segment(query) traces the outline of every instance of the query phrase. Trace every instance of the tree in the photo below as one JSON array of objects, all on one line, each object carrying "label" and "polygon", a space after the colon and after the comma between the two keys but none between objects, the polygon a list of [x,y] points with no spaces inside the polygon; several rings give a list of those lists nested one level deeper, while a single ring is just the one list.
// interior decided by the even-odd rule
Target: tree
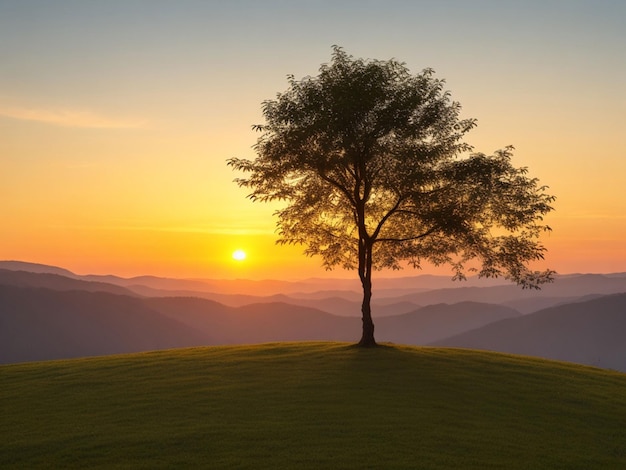
[{"label": "tree", "polygon": [[[392,59],[387,61],[355,59],[335,45],[330,64],[322,64],[318,76],[298,80],[288,75],[289,88],[274,99],[263,102],[262,109],[266,123],[252,127],[261,133],[255,146],[256,160],[230,158],[227,163],[250,177],[234,179],[240,186],[251,189],[250,198],[255,201],[285,201],[284,207],[276,212],[279,244],[305,244],[305,255],[320,255],[325,267],[357,268],[363,290],[361,346],[376,346],[371,312],[372,270],[385,268],[398,269],[406,265],[419,268],[425,260],[435,265],[450,264],[456,279],[463,279],[469,270],[483,277],[502,276],[525,287],[536,287],[551,280],[552,271],[534,272],[527,267],[530,262],[542,259],[545,249],[538,240],[540,234],[551,229],[543,223],[543,216],[552,210],[553,196],[547,195],[537,179],[527,177],[527,168],[515,168],[511,162],[513,147],[507,147],[490,156],[476,152],[461,139],[476,123],[474,119],[459,119],[461,107],[443,88],[445,81],[435,78],[431,68],[413,76],[404,64]],[[467,265],[471,260],[479,266]]]}]

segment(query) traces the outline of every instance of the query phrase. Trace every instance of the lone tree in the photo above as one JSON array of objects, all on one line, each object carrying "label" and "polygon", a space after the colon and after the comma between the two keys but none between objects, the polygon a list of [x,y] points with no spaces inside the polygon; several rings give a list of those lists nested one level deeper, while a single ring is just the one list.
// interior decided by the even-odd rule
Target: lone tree
[{"label": "lone tree", "polygon": [[[277,211],[278,244],[304,244],[306,256],[320,255],[327,270],[338,265],[348,269],[357,268],[363,290],[361,346],[376,346],[371,312],[372,270],[384,268],[399,269],[405,264],[418,269],[425,260],[437,265],[450,264],[456,279],[463,279],[469,270],[483,277],[502,276],[525,287],[534,288],[551,280],[552,271],[534,272],[527,267],[529,262],[542,259],[545,249],[538,241],[540,233],[551,229],[542,222],[554,199],[536,179],[527,177],[527,168],[516,168],[511,164],[512,146],[488,155],[474,152],[461,138],[477,124],[474,119],[459,119],[460,107],[443,88],[445,81],[435,78],[431,68],[412,76],[405,65],[395,60],[384,61],[355,59],[335,45],[330,64],[322,64],[318,76],[298,80],[289,75],[289,89],[261,105],[266,124],[252,126],[262,134],[255,145],[256,160],[230,158],[227,163],[235,169],[250,174],[248,178],[236,178],[235,183],[252,190],[248,197],[255,201],[286,201],[284,208]],[[472,259],[474,267],[466,266]]]}]

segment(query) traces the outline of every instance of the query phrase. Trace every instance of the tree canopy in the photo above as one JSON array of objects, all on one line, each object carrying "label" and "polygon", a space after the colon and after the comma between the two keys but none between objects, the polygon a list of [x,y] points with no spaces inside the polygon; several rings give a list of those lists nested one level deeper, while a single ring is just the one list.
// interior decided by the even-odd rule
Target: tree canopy
[{"label": "tree canopy", "polygon": [[284,200],[287,204],[276,213],[279,243],[304,244],[306,256],[320,255],[325,267],[357,268],[363,288],[363,334],[360,344],[367,346],[375,345],[370,306],[372,270],[384,268],[399,269],[405,264],[419,269],[426,261],[435,265],[450,264],[457,278],[464,278],[468,270],[484,277],[502,276],[525,287],[535,287],[550,280],[552,271],[534,272],[527,265],[544,257],[545,249],[538,239],[541,233],[550,230],[543,220],[554,199],[536,179],[529,177],[527,168],[515,168],[511,161],[514,147],[509,146],[490,155],[475,152],[462,138],[476,125],[475,119],[460,119],[461,107],[444,88],[444,81],[435,77],[433,70],[427,69],[413,76],[402,62],[358,59],[334,46],[331,63],[322,65],[317,76],[298,79],[288,76],[289,89],[261,105],[266,123],[252,126],[261,133],[255,146],[256,160],[230,158],[228,164],[250,176],[234,180],[241,186],[251,189],[250,198],[256,201]]}]

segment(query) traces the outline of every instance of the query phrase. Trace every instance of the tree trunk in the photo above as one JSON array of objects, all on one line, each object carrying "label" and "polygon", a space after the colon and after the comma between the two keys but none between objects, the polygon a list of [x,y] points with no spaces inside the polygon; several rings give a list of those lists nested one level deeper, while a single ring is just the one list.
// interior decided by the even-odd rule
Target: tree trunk
[{"label": "tree trunk", "polygon": [[359,274],[363,289],[362,316],[362,337],[358,344],[360,347],[373,347],[377,346],[374,336],[374,324],[372,320],[371,311],[372,281],[371,283],[372,267],[372,255],[373,245],[362,240],[359,249]]},{"label": "tree trunk", "polygon": [[374,324],[371,315],[371,306],[370,304],[372,291],[371,288],[371,277],[363,281],[362,279],[363,289],[362,316],[362,337],[358,344],[359,346],[366,347],[373,347],[377,345],[374,336]]}]

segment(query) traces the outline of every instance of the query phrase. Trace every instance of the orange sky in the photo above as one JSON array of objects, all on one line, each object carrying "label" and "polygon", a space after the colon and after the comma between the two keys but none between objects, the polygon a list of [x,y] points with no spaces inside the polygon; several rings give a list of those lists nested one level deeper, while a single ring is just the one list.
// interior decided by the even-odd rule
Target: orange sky
[{"label": "orange sky", "polygon": [[[232,181],[235,176],[225,163],[231,157],[252,158],[256,136],[249,127],[261,121],[260,103],[287,87],[286,74],[313,75],[330,56],[332,44],[339,44],[354,56],[384,59],[398,57],[414,72],[430,66],[446,81],[453,98],[463,104],[463,116],[478,118],[478,126],[466,140],[485,154],[510,144],[516,147],[514,164],[526,167],[558,197],[548,222],[555,230],[543,240],[550,251],[545,266],[561,272],[626,272],[626,192],[622,189],[626,166],[626,141],[622,138],[626,110],[626,63],[622,49],[626,33],[619,19],[626,16],[626,5],[608,2],[479,2],[480,9],[461,1],[409,5],[405,2],[321,2],[286,9],[282,2],[190,2],[77,3],[63,0],[48,4],[0,3],[0,178],[1,221],[0,258],[59,265],[80,273],[150,274],[183,277],[231,278],[236,277],[295,279],[326,274],[318,260],[302,257],[301,248],[275,246],[273,207],[250,203]],[[247,251],[247,260],[238,263],[230,257],[235,248]],[[346,277],[354,275],[340,270],[331,275]]]}]

